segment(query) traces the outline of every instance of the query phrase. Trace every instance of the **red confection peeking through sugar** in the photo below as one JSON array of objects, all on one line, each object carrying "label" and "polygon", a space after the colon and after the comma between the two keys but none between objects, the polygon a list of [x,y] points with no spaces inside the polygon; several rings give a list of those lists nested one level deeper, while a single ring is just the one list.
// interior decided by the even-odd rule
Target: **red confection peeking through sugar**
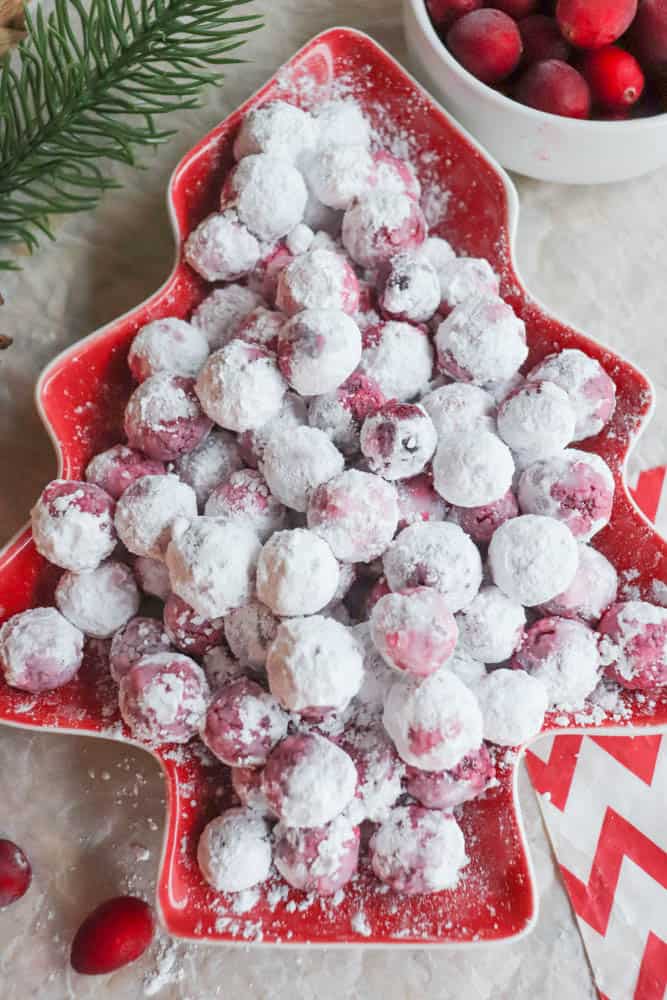
[{"label": "red confection peeking through sugar", "polygon": [[453,770],[437,772],[425,771],[412,767],[407,767],[407,791],[422,805],[428,808],[450,810],[481,795],[495,778],[495,767],[486,747],[483,743],[478,750],[466,755]]},{"label": "red confection peeking through sugar", "polygon": [[208,619],[198,613],[176,594],[170,594],[164,606],[164,629],[173,646],[183,653],[194,656],[200,656],[224,641],[224,617]]}]

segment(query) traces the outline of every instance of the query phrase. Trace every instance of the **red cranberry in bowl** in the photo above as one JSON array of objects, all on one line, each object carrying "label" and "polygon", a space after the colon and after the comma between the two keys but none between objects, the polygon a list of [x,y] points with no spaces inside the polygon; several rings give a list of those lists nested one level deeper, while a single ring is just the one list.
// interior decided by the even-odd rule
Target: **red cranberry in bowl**
[{"label": "red cranberry in bowl", "polygon": [[637,0],[557,0],[556,15],[561,31],[566,39],[574,45],[581,48],[597,48],[615,41],[630,27],[637,11]]},{"label": "red cranberry in bowl", "polygon": [[458,61],[473,75],[485,83],[491,84],[499,83],[511,74],[518,65],[522,50],[522,43],[518,27],[511,17],[499,10],[483,9],[466,15],[455,23],[446,36],[447,46]]},{"label": "red cranberry in bowl", "polygon": [[426,0],[426,5],[432,20],[436,28],[441,31],[448,29],[456,20],[472,11],[477,10],[484,5],[484,0]]},{"label": "red cranberry in bowl", "polygon": [[555,19],[542,14],[534,14],[519,20],[518,26],[523,46],[522,65],[529,66],[537,62],[549,59],[568,60],[570,49],[569,45],[562,35]]},{"label": "red cranberry in bowl", "polygon": [[613,112],[625,111],[634,105],[642,95],[645,82],[641,66],[632,54],[614,45],[609,45],[591,52],[586,55],[582,65],[582,72],[589,85],[594,102],[606,110]]},{"label": "red cranberry in bowl", "polygon": [[520,102],[541,111],[557,115],[581,119],[590,118],[591,99],[590,90],[583,76],[573,67],[559,59],[550,59],[535,64],[527,70],[518,82],[515,95]]}]

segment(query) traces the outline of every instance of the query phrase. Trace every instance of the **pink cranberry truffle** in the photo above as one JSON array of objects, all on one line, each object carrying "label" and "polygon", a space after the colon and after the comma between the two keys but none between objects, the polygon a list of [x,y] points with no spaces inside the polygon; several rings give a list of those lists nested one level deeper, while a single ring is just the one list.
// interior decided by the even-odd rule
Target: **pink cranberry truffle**
[{"label": "pink cranberry truffle", "polygon": [[322,826],[311,828],[292,828],[280,823],[274,831],[274,865],[289,885],[306,892],[314,892],[321,896],[333,895],[345,885],[357,870],[360,838],[360,831],[347,816],[341,815]]},{"label": "pink cranberry truffle", "polygon": [[402,251],[390,259],[380,276],[379,303],[383,314],[390,318],[418,323],[430,319],[438,307],[440,300],[440,287],[438,277],[435,270],[427,258],[421,253],[410,251]]},{"label": "pink cranberry truffle", "polygon": [[261,250],[258,240],[240,220],[235,211],[228,210],[221,213],[213,213],[206,218],[191,232],[186,241],[184,249],[184,257],[188,264],[207,281],[232,281],[246,274],[254,268],[260,258]]},{"label": "pink cranberry truffle", "polygon": [[204,879],[218,892],[242,892],[264,881],[270,874],[272,853],[269,825],[259,813],[249,809],[231,808],[209,822],[201,834],[197,849],[197,862]]},{"label": "pink cranberry truffle", "polygon": [[275,816],[262,790],[262,768],[248,767],[231,767],[231,774],[232,787],[242,805],[269,819],[274,819]]},{"label": "pink cranberry truffle", "polygon": [[131,569],[125,564],[116,560],[107,560],[94,569],[76,573],[69,571],[62,575],[55,592],[55,601],[62,614],[86,635],[99,638],[107,638],[111,636],[137,613],[140,602],[140,594]]},{"label": "pink cranberry truffle", "polygon": [[573,440],[578,441],[597,434],[609,421],[614,411],[616,398],[616,389],[614,383],[597,361],[577,349],[568,349],[556,354],[550,355],[532,369],[528,375],[528,381],[547,380],[557,385],[567,393],[576,415],[576,423]]},{"label": "pink cranberry truffle", "polygon": [[316,396],[310,400],[308,408],[308,421],[311,426],[325,432],[336,447],[345,455],[352,455],[359,451],[359,438],[361,425],[367,416],[375,412],[386,401],[383,394],[374,380],[356,371],[332,392]]},{"label": "pink cranberry truffle", "polygon": [[263,306],[259,306],[249,313],[240,325],[236,334],[236,338],[251,344],[255,344],[272,352],[277,351],[278,337],[281,329],[285,322],[284,314],[268,309]]},{"label": "pink cranberry truffle", "polygon": [[211,351],[219,349],[236,337],[239,329],[249,315],[258,307],[262,306],[262,298],[258,293],[243,285],[237,284],[230,284],[214,290],[194,309],[190,322],[204,333]]},{"label": "pink cranberry truffle", "polygon": [[128,365],[133,376],[137,382],[142,382],[151,376],[161,372],[187,377],[195,377],[208,355],[210,350],[207,338],[199,328],[175,317],[167,317],[147,323],[137,333],[130,347],[128,355]]},{"label": "pink cranberry truffle", "polygon": [[415,798],[421,805],[431,809],[450,810],[476,798],[484,792],[495,776],[495,768],[485,744],[481,744],[477,750],[465,756],[455,768],[447,771],[429,772],[410,767],[407,770],[407,792]]},{"label": "pink cranberry truffle", "polygon": [[437,434],[430,418],[421,405],[390,400],[375,413],[367,417],[361,429],[360,440],[361,451],[368,461],[371,471],[389,480],[405,479],[421,473],[433,455],[437,444]]},{"label": "pink cranberry truffle", "polygon": [[569,587],[576,573],[579,559],[579,548],[569,528],[563,523],[548,517],[535,515],[523,515],[507,521],[496,530],[489,545],[489,565],[493,581],[507,596],[529,608],[544,604]]},{"label": "pink cranberry truffle", "polygon": [[344,458],[324,432],[310,427],[285,425],[269,435],[261,451],[259,463],[260,469],[273,495],[290,509],[300,512],[306,512],[311,490],[342,472],[344,467]]},{"label": "pink cranberry truffle", "polygon": [[202,731],[202,739],[214,755],[224,763],[234,767],[258,766],[264,764],[271,749],[287,735],[288,717],[271,695],[255,682],[246,678],[241,678],[218,690],[206,713],[206,718]]},{"label": "pink cranberry truffle", "polygon": [[206,503],[205,510],[206,515],[225,521],[244,524],[256,533],[260,541],[266,541],[273,533],[281,530],[286,526],[287,514],[286,508],[271,494],[263,477],[258,471],[251,469],[242,469],[235,472],[212,491]]},{"label": "pink cranberry truffle", "polygon": [[275,532],[262,547],[257,566],[257,594],[260,600],[277,615],[306,615],[313,614],[327,606],[333,599],[339,583],[339,567],[328,543],[313,532],[302,528]]},{"label": "pink cranberry truffle", "polygon": [[383,821],[402,794],[402,783],[405,773],[405,767],[388,737],[379,724],[369,726],[359,725],[345,730],[340,740],[340,745],[351,757],[357,769],[358,777],[357,797],[348,809],[348,815],[353,815],[355,820],[359,822],[366,820],[376,823]]},{"label": "pink cranberry truffle", "polygon": [[240,454],[246,467],[253,468],[258,468],[264,449],[269,437],[279,432],[307,425],[307,412],[306,401],[294,391],[288,390],[284,396],[280,411],[277,417],[262,427],[241,433],[237,438]]},{"label": "pink cranberry truffle", "polygon": [[484,739],[501,746],[517,746],[527,742],[540,732],[549,703],[547,687],[542,681],[521,670],[501,668],[491,671],[474,689],[482,715]]},{"label": "pink cranberry truffle", "polygon": [[292,387],[302,395],[317,395],[333,391],[347,379],[357,367],[361,357],[361,334],[354,320],[339,309],[309,308],[296,314],[283,327],[280,333],[278,345],[278,362],[283,375]]},{"label": "pink cranberry truffle", "polygon": [[428,383],[432,374],[434,357],[430,339],[423,329],[404,322],[390,321],[367,327],[364,331],[362,356],[360,370],[375,382],[387,399],[410,400],[420,393]]},{"label": "pink cranberry truffle", "polygon": [[534,460],[556,454],[561,451],[573,440],[576,420],[574,408],[566,392],[554,383],[536,380],[524,383],[510,393],[499,407],[497,421],[499,435],[512,450],[520,454],[524,460]]},{"label": "pink cranberry truffle", "polygon": [[224,641],[224,619],[221,617],[209,619],[202,616],[176,594],[171,594],[165,603],[163,613],[164,629],[172,645],[181,652],[193,656],[201,656]]},{"label": "pink cranberry truffle", "polygon": [[432,463],[434,485],[438,493],[450,504],[466,508],[477,508],[497,502],[506,495],[512,484],[515,469],[514,460],[508,446],[493,432],[480,428],[462,432],[455,437],[441,440]]},{"label": "pink cranberry truffle", "polygon": [[615,487],[611,470],[600,456],[569,448],[562,454],[534,462],[521,475],[518,490],[518,502],[523,513],[547,516],[566,524],[576,539],[582,542],[588,541],[610,521]]},{"label": "pink cranberry truffle", "polygon": [[417,201],[407,194],[378,189],[363,195],[348,208],[343,218],[342,239],[346,250],[355,262],[364,268],[373,268],[388,260],[401,250],[417,249],[424,241],[427,229],[425,219]]},{"label": "pink cranberry truffle", "polygon": [[299,733],[285,739],[270,753],[262,775],[262,789],[271,807],[286,827],[318,827],[330,822],[344,810],[354,797],[357,783],[357,771],[350,756],[328,739],[316,733]]},{"label": "pink cranberry truffle", "polygon": [[270,249],[260,261],[248,278],[248,286],[256,292],[271,306],[275,306],[278,278],[281,272],[293,259],[293,255],[285,243],[281,241]]},{"label": "pink cranberry truffle", "polygon": [[497,528],[511,518],[516,517],[519,513],[519,507],[515,496],[510,488],[500,499],[491,503],[476,507],[451,507],[449,514],[450,519],[457,524],[478,544],[488,544]]},{"label": "pink cranberry truffle", "polygon": [[234,155],[237,160],[253,154],[264,153],[291,161],[296,161],[306,152],[314,148],[318,138],[319,130],[317,122],[308,112],[284,101],[276,100],[251,109],[244,117],[234,143]]},{"label": "pink cranberry truffle", "polygon": [[260,427],[277,417],[280,412],[286,388],[285,382],[271,353],[260,346],[235,339],[209,357],[199,374],[196,384],[196,392],[204,411],[216,424],[229,430],[239,432]]},{"label": "pink cranberry truffle", "polygon": [[63,686],[75,676],[81,665],[83,653],[83,634],[55,608],[40,607],[27,610],[10,617],[0,628],[0,669],[6,683],[11,687],[37,694]]},{"label": "pink cranberry truffle", "polygon": [[372,186],[379,190],[400,195],[407,195],[418,202],[421,195],[421,186],[412,165],[406,161],[395,156],[386,150],[377,150],[373,155],[374,169],[372,179]]},{"label": "pink cranberry truffle", "polygon": [[134,559],[133,568],[138,585],[145,594],[156,597],[165,602],[171,591],[168,571],[163,561],[141,556]]},{"label": "pink cranberry truffle", "polygon": [[124,425],[129,445],[142,451],[151,458],[166,461],[177,459],[179,455],[192,451],[211,430],[212,422],[202,410],[195,392],[193,380],[165,372],[161,372],[145,380],[132,394],[126,406]]},{"label": "pink cranberry truffle", "polygon": [[76,572],[94,569],[113,552],[117,542],[114,526],[114,502],[108,494],[93,484],[55,479],[45,487],[31,512],[32,533],[35,546],[40,554],[50,562],[62,568]]},{"label": "pink cranberry truffle", "polygon": [[111,644],[109,658],[109,666],[112,677],[118,683],[140,659],[144,656],[167,651],[171,648],[170,640],[162,624],[159,620],[147,617],[133,617],[114,634]]},{"label": "pink cranberry truffle", "polygon": [[651,690],[667,684],[667,609],[642,601],[635,600],[613,604],[603,616],[598,629],[601,635],[600,650],[606,675],[626,688],[634,690]]},{"label": "pink cranberry truffle", "polygon": [[395,891],[407,894],[428,893],[454,888],[459,881],[461,869],[468,863],[463,835],[456,821],[451,814],[410,805],[395,808],[371,838],[370,845],[371,866],[377,877]]},{"label": "pink cranberry truffle", "polygon": [[202,669],[189,657],[174,652],[161,652],[142,657],[121,680],[119,691],[119,703],[122,716],[135,738],[154,743],[170,742],[186,743],[196,735],[204,721],[209,695],[208,685]]},{"label": "pink cranberry truffle", "polygon": [[352,315],[357,311],[359,303],[359,287],[356,274],[343,255],[324,249],[315,249],[297,257],[280,272],[277,285],[276,300],[277,308],[290,317],[303,310],[337,310]]},{"label": "pink cranberry truffle", "polygon": [[455,619],[448,607],[445,597],[433,588],[419,587],[383,596],[374,606],[370,614],[371,634],[374,644],[387,664],[397,670],[416,677],[426,677],[443,667],[451,656],[457,643],[458,631]]},{"label": "pink cranberry truffle", "polygon": [[153,559],[163,560],[175,521],[180,518],[191,519],[197,515],[196,497],[192,488],[173,475],[161,476],[143,476],[126,489],[116,505],[115,525],[120,539],[130,552],[136,555]]},{"label": "pink cranberry truffle", "polygon": [[544,683],[547,689],[550,705],[570,709],[581,708],[586,698],[596,686],[599,678],[600,659],[597,635],[589,626],[579,621],[554,617],[539,619],[527,631],[520,647],[514,656],[511,666],[524,670]]},{"label": "pink cranberry truffle", "polygon": [[162,475],[166,472],[164,462],[145,457],[141,452],[124,445],[118,444],[94,457],[89,463],[85,471],[86,481],[100,488],[114,499],[118,499],[127,487],[140,477],[147,475]]},{"label": "pink cranberry truffle", "polygon": [[528,353],[525,338],[525,325],[515,314],[511,307],[498,297],[484,296],[469,297],[454,309],[448,317],[438,328],[435,340],[440,371],[459,381],[470,382],[478,385],[508,379],[514,375],[526,359]]},{"label": "pink cranberry truffle", "polygon": [[466,383],[457,383],[441,386],[429,392],[421,398],[420,403],[429,415],[435,427],[439,439],[453,436],[478,428],[494,432],[496,407],[492,396],[482,388]]},{"label": "pink cranberry truffle", "polygon": [[228,479],[230,475],[243,467],[239,446],[235,435],[226,430],[214,430],[192,451],[179,457],[174,463],[173,470],[183,482],[188,484],[195,492],[199,508],[203,510],[206,502],[213,489],[224,480]]},{"label": "pink cranberry truffle", "polygon": [[205,674],[211,690],[215,692],[232,681],[249,675],[248,668],[242,664],[232,655],[226,644],[221,644],[210,649],[203,654],[202,663]]},{"label": "pink cranberry truffle", "polygon": [[345,563],[370,562],[384,553],[394,536],[398,520],[398,508],[396,492],[393,486],[376,476],[354,469],[349,469],[314,488],[310,496],[307,514],[309,528],[328,543],[334,555]]},{"label": "pink cranberry truffle", "polygon": [[395,485],[397,494],[399,509],[399,531],[411,524],[423,521],[443,521],[449,510],[449,506],[434,489],[431,475],[426,472],[411,478],[397,481]]},{"label": "pink cranberry truffle", "polygon": [[465,301],[474,297],[483,296],[497,297],[499,293],[499,280],[486,259],[455,257],[443,262],[443,266],[438,268],[438,276],[440,284],[440,310],[445,318],[452,310]]},{"label": "pink cranberry truffle", "polygon": [[368,147],[370,143],[370,126],[357,101],[351,98],[333,99],[319,105],[314,111],[316,124],[319,128],[318,142],[321,146],[334,145],[360,145]]},{"label": "pink cranberry truffle", "polygon": [[510,658],[523,639],[526,617],[524,609],[521,604],[507,596],[496,586],[488,585],[482,587],[471,603],[457,614],[457,621],[461,648],[475,659],[484,663],[500,663]]},{"label": "pink cranberry truffle", "polygon": [[221,198],[221,208],[234,207],[241,223],[258,239],[267,242],[275,241],[286,235],[303,217],[307,199],[307,188],[299,171],[287,160],[264,153],[245,156],[226,179]]},{"label": "pink cranberry truffle", "polygon": [[269,647],[275,638],[279,623],[268,607],[257,600],[253,600],[248,603],[229,612],[225,618],[224,627],[226,640],[234,656],[243,664],[254,670],[264,670]]},{"label": "pink cranberry truffle", "polygon": [[363,196],[369,190],[374,170],[373,159],[365,144],[331,144],[320,150],[307,162],[307,177],[309,186],[318,201],[330,208],[337,210],[346,210],[357,199]]},{"label": "pink cranberry truffle", "polygon": [[563,592],[544,604],[541,610],[550,615],[568,618],[577,618],[593,624],[598,622],[607,608],[616,600],[618,585],[618,575],[614,567],[604,555],[591,547],[583,544],[579,548],[579,562],[576,574],[568,588]]},{"label": "pink cranberry truffle", "polygon": [[468,536],[456,525],[445,522],[425,522],[410,525],[401,532],[388,548],[383,557],[383,567],[389,585],[393,591],[422,586],[433,587],[444,595],[450,610],[454,613],[469,604],[479,589],[482,578],[482,567],[480,555],[477,548]]}]

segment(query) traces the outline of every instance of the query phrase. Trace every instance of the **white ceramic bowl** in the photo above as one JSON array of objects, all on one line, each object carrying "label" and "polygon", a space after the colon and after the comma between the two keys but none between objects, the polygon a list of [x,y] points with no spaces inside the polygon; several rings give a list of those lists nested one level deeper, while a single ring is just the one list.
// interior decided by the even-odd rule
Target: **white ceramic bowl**
[{"label": "white ceramic bowl", "polygon": [[433,93],[505,168],[542,180],[569,183],[592,184],[619,181],[647,173],[667,163],[667,114],[628,121],[585,121],[560,117],[535,110],[514,101],[477,80],[454,59],[438,36],[430,20],[424,0],[403,0],[404,28],[414,70]]}]

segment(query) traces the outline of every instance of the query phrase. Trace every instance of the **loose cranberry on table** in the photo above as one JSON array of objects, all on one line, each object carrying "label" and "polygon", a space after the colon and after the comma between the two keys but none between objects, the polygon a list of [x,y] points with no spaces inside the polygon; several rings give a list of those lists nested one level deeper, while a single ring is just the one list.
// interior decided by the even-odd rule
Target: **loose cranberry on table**
[{"label": "loose cranberry on table", "polygon": [[570,53],[570,46],[563,36],[555,18],[540,14],[536,14],[520,19],[518,26],[523,46],[522,65],[527,67],[537,62],[549,59],[555,59],[567,61]]},{"label": "loose cranberry on table", "polygon": [[9,839],[0,839],[0,909],[10,905],[18,900],[25,894],[31,882],[32,874],[30,862],[21,848]]},{"label": "loose cranberry on table", "polygon": [[628,109],[638,101],[644,90],[644,75],[638,62],[632,54],[614,45],[609,45],[591,52],[587,54],[582,64],[582,72],[589,85],[594,102],[609,111],[623,111]]},{"label": "loose cranberry on table", "polygon": [[622,36],[630,26],[637,11],[637,0],[557,0],[556,17],[565,38],[576,47],[593,49],[612,43]]},{"label": "loose cranberry on table", "polygon": [[154,933],[154,919],[151,909],[146,902],[136,897],[125,896],[108,899],[89,914],[80,926],[72,943],[70,960],[75,972],[87,975],[99,975],[112,972],[136,960],[145,952],[151,941]]},{"label": "loose cranberry on table", "polygon": [[471,74],[487,84],[499,83],[511,74],[518,65],[522,50],[522,43],[518,27],[511,17],[499,10],[483,9],[466,15],[455,23],[447,35],[447,45],[454,56]]},{"label": "loose cranberry on table", "polygon": [[629,36],[630,49],[639,60],[646,71],[653,71],[663,68],[667,61],[667,0],[640,0],[638,5],[637,14],[632,24]]},{"label": "loose cranberry on table", "polygon": [[582,119],[586,119],[590,117],[591,99],[590,89],[583,76],[573,67],[559,59],[550,59],[534,64],[519,80],[515,94],[518,101],[538,110],[561,116]]}]

